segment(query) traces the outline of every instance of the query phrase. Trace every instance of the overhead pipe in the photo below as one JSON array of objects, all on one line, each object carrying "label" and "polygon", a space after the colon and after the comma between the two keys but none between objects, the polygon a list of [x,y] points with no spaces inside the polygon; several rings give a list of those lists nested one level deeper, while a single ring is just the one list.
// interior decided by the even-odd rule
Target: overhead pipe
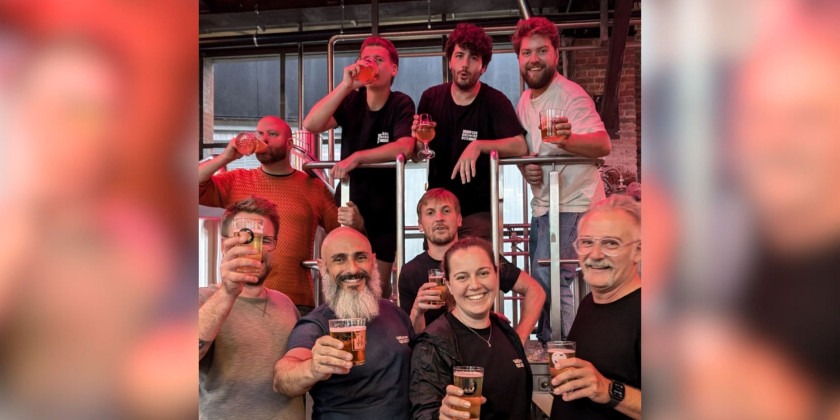
[{"label": "overhead pipe", "polygon": [[529,0],[517,0],[517,4],[520,14],[521,15],[523,19],[528,19],[532,17],[532,14],[530,5],[528,1]]}]

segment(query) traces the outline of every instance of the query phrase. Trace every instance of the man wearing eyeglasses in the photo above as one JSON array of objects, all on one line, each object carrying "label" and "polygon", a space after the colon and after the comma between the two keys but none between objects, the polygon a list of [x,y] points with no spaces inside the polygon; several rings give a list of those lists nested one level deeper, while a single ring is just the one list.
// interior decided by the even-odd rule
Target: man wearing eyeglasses
[{"label": "man wearing eyeglasses", "polygon": [[[304,418],[303,397],[289,397],[275,394],[272,388],[273,374],[272,369],[275,361],[286,353],[289,336],[300,315],[291,299],[284,294],[262,286],[272,268],[269,263],[268,253],[276,246],[279,218],[274,204],[262,198],[250,197],[231,205],[223,215],[222,226],[224,256],[221,265],[221,284],[199,289],[199,356],[200,390],[199,419],[247,418],[251,419]],[[254,248],[249,242],[255,240],[254,235],[248,231],[238,232],[232,227],[242,218],[262,220],[263,227],[262,252],[259,259],[252,259]]]},{"label": "man wearing eyeglasses", "polygon": [[551,419],[568,419],[641,418],[641,278],[639,268],[641,260],[641,245],[640,232],[641,216],[639,203],[625,195],[614,195],[593,205],[581,219],[578,228],[578,236],[574,244],[585,280],[592,291],[582,300],[568,338],[576,343],[576,357],[560,360],[554,366],[562,372],[551,379],[555,395],[551,415]]}]

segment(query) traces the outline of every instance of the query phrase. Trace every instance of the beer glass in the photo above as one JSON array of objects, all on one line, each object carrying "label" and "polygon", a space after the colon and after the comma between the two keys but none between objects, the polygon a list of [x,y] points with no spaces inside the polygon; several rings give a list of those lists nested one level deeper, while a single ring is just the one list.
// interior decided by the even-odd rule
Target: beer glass
[{"label": "beer glass", "polygon": [[470,408],[464,408],[458,407],[458,411],[468,411],[470,414],[470,419],[479,419],[483,384],[484,368],[476,366],[456,366],[454,369],[454,385],[462,389],[464,393],[460,398],[470,402]]},{"label": "beer glass", "polygon": [[430,115],[425,113],[419,115],[418,126],[416,130],[416,138],[424,144],[424,149],[417,153],[418,157],[424,160],[433,158],[435,156],[435,152],[429,148],[429,143],[435,136],[435,128],[433,125],[433,121]]},{"label": "beer glass", "polygon": [[[552,378],[568,369],[560,369],[555,366],[562,360],[572,358],[576,356],[576,342],[572,341],[555,341],[547,343],[547,352],[549,356],[549,369],[550,377]],[[555,387],[552,384],[552,391]]]},{"label": "beer glass", "polygon": [[437,268],[429,269],[428,276],[429,282],[437,283],[436,289],[440,290],[440,300],[436,302],[430,302],[431,304],[446,305],[447,288],[444,282],[444,274],[443,270]]},{"label": "beer glass", "polygon": [[366,332],[365,320],[361,318],[355,318],[351,319],[339,319],[329,320],[330,336],[343,342],[343,350],[353,354],[352,362],[354,366],[365,364]]},{"label": "beer glass", "polygon": [[559,122],[562,116],[560,109],[546,109],[540,112],[540,121],[541,137],[543,142],[554,141],[560,141],[561,139],[555,129],[555,124]]},{"label": "beer glass", "polygon": [[370,57],[366,57],[358,61],[359,66],[358,69],[359,70],[355,78],[358,81],[366,84],[372,82],[378,75],[378,64],[375,59]]},{"label": "beer glass", "polygon": [[234,146],[238,152],[244,156],[265,150],[268,146],[260,140],[254,133],[248,132],[244,132],[238,134],[232,141],[234,142]]},{"label": "beer glass", "polygon": [[[234,232],[239,235],[247,235],[246,241],[243,245],[253,248],[253,253],[245,256],[247,258],[253,259],[258,261],[262,261],[262,253],[264,220],[253,218],[235,218],[232,223]],[[252,274],[260,274],[261,269],[254,267],[241,267],[236,270],[241,273]]]}]

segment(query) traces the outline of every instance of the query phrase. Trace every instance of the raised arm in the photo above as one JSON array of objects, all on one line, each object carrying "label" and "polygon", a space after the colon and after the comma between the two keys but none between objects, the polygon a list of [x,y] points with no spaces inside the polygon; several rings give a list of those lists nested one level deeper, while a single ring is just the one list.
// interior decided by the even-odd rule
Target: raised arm
[{"label": "raised arm", "polygon": [[337,86],[326,96],[316,103],[305,118],[303,124],[304,128],[312,132],[318,133],[337,127],[337,122],[333,116],[336,111],[344,99],[349,93],[364,85],[360,82],[353,80],[353,78],[358,72],[358,63],[352,63],[344,68],[342,82]]},{"label": "raised arm", "polygon": [[242,155],[235,149],[233,141],[231,141],[222,153],[208,161],[199,164],[198,172],[199,184],[203,184],[209,181],[214,173],[229,163],[242,157]]},{"label": "raised arm", "polygon": [[[560,360],[557,365],[561,373],[551,379],[552,384],[556,387],[553,392],[565,401],[570,401],[589,397],[594,403],[605,404],[610,402],[609,388],[613,380],[602,375],[593,364],[583,359],[573,357],[569,359]],[[640,389],[625,385],[625,397],[614,409],[634,419],[641,419],[642,403],[642,397]]]},{"label": "raised arm", "polygon": [[523,295],[522,310],[522,314],[519,322],[515,329],[523,344],[527,341],[531,332],[539,319],[546,299],[546,295],[544,290],[538,282],[523,270],[518,277],[512,289],[515,292]]}]

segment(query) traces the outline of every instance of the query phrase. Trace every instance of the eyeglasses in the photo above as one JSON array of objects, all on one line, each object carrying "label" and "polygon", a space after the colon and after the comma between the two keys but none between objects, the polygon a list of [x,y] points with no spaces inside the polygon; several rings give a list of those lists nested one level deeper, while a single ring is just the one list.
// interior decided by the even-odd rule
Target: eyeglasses
[{"label": "eyeglasses", "polygon": [[[262,240],[262,244],[263,250],[267,251],[271,251],[275,249],[277,244],[277,237],[263,236]],[[228,239],[234,237],[232,236],[223,236],[223,238]]]},{"label": "eyeglasses", "polygon": [[611,238],[581,237],[574,241],[573,246],[578,255],[585,255],[591,253],[596,243],[600,243],[600,248],[602,253],[607,256],[612,257],[619,255],[621,248],[641,241],[637,240],[626,243],[622,243],[619,239]]}]

